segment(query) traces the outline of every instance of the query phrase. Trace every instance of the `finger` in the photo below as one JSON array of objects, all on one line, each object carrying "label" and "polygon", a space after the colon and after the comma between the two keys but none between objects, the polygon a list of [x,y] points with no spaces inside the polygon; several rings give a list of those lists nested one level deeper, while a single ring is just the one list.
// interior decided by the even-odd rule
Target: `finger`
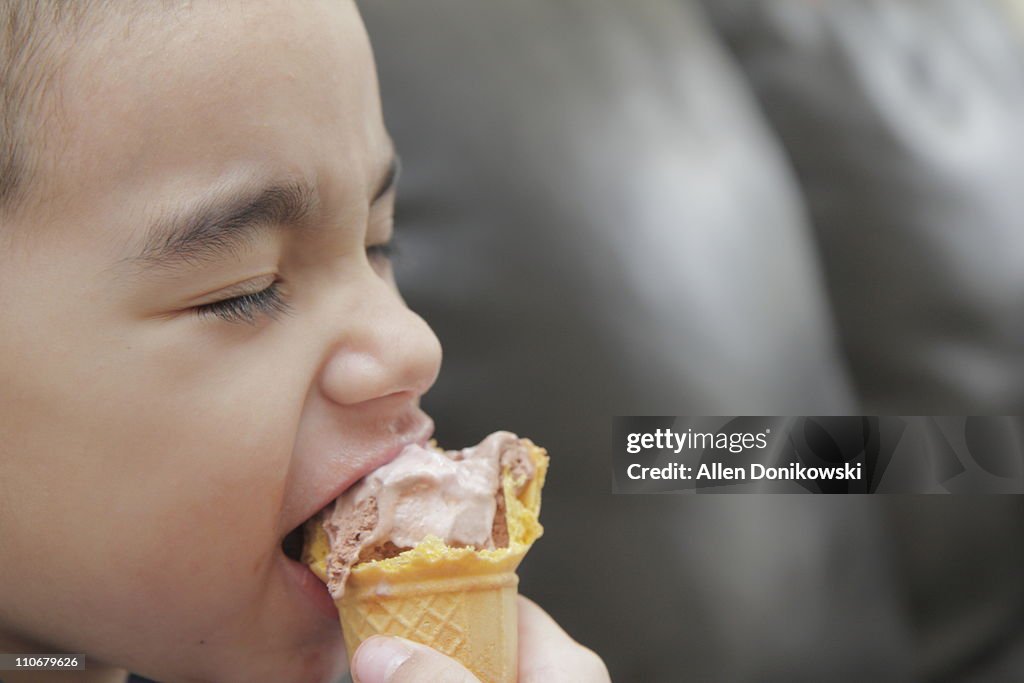
[{"label": "finger", "polygon": [[356,651],[352,665],[352,673],[355,683],[480,683],[478,679],[456,661],[428,647],[399,637],[383,636],[374,636],[363,642]]},{"label": "finger", "polygon": [[609,683],[610,679],[607,669],[603,662],[595,653],[576,642],[543,610],[529,599],[519,595],[519,683]]}]

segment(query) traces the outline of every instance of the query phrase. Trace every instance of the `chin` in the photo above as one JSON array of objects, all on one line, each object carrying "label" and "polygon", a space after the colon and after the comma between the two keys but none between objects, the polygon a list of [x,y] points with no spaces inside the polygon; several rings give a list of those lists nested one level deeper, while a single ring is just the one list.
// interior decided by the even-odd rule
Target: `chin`
[{"label": "chin", "polygon": [[217,665],[219,675],[210,678],[218,683],[336,683],[348,669],[348,658],[340,629],[335,625],[332,629],[323,632],[323,638],[314,643],[308,643],[300,647],[275,649],[271,644],[257,644],[238,654],[234,659],[239,665],[235,670],[221,664]]},{"label": "chin", "polygon": [[136,671],[140,675],[162,683],[336,683],[348,670],[346,653],[343,644],[338,643],[330,647],[310,648],[292,653],[288,656],[266,653],[249,653],[252,658],[244,659],[237,657],[231,658],[238,663],[233,666],[224,658],[198,670],[194,669],[174,672],[156,672]]},{"label": "chin", "polygon": [[259,637],[237,637],[233,644],[220,646],[208,640],[201,646],[176,652],[167,650],[162,653],[160,663],[150,659],[148,668],[140,660],[134,668],[129,661],[127,667],[139,675],[161,683],[336,683],[348,669],[347,656],[340,628],[321,629],[315,638],[299,634],[294,627],[281,630],[274,637],[265,630]]},{"label": "chin", "polygon": [[343,645],[342,646],[331,650],[322,649],[317,652],[309,652],[290,661],[269,663],[266,669],[254,666],[243,672],[223,672],[224,676],[214,679],[218,682],[257,683],[337,683],[343,674],[348,671],[347,659]]}]

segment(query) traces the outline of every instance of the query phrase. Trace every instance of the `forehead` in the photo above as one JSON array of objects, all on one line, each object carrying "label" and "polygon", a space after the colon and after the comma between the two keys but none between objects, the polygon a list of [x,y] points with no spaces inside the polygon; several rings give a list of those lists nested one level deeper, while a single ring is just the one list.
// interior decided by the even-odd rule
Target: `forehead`
[{"label": "forehead", "polygon": [[60,130],[51,135],[53,167],[48,189],[59,205],[82,212],[130,212],[199,192],[233,175],[279,173],[325,181],[325,192],[365,194],[365,184],[379,173],[382,158],[390,151],[380,112],[371,52],[354,3],[329,0],[297,3],[286,0],[246,0],[242,2],[196,2],[183,9],[153,9],[122,23],[111,20],[73,49],[60,80]]}]

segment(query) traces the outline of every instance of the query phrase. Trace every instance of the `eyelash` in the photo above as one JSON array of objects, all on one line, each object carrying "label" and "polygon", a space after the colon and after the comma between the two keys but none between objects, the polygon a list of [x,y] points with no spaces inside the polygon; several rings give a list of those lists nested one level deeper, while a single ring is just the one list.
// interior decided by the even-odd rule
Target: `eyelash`
[{"label": "eyelash", "polygon": [[[262,314],[274,319],[289,311],[289,304],[284,300],[279,286],[279,282],[275,281],[265,289],[194,307],[196,314],[201,318],[214,316],[226,322],[255,324],[256,316]],[[395,252],[394,242],[390,242],[367,246],[367,253],[371,260],[378,258],[390,261]]]},{"label": "eyelash", "polygon": [[395,254],[397,252],[393,238],[391,241],[384,243],[377,244],[367,247],[367,254],[372,261],[375,258],[380,258],[386,260],[390,260]]},{"label": "eyelash", "polygon": [[275,281],[265,289],[198,306],[194,310],[200,318],[214,316],[226,322],[254,324],[258,315],[263,314],[273,319],[289,311],[289,306],[283,298],[279,283]]}]

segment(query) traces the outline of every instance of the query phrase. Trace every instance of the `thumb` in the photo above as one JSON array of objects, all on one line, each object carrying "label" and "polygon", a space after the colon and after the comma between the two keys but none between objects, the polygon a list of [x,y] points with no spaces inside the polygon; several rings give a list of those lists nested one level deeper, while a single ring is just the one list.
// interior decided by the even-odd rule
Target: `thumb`
[{"label": "thumb", "polygon": [[478,679],[458,662],[431,648],[402,638],[390,636],[374,636],[363,642],[358,648],[352,661],[352,673],[355,683],[480,683]]}]

